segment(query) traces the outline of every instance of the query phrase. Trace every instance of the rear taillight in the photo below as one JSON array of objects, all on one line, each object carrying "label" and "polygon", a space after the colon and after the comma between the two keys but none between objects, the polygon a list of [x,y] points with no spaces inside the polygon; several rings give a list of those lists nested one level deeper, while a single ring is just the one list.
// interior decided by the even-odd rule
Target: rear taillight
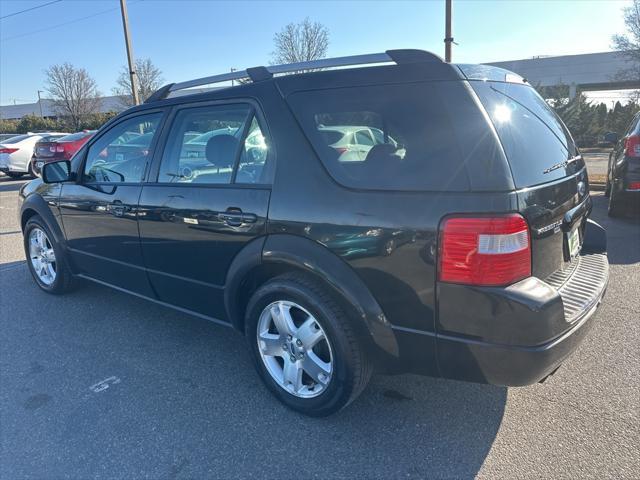
[{"label": "rear taillight", "polygon": [[15,152],[19,150],[19,148],[0,148],[0,154],[10,154]]},{"label": "rear taillight", "polygon": [[636,182],[638,181],[634,182],[630,182],[627,187],[628,190],[640,190],[640,182]]},{"label": "rear taillight", "polygon": [[629,136],[625,141],[625,155],[631,157],[640,157],[640,135],[635,135],[633,136]]},{"label": "rear taillight", "polygon": [[508,285],[531,275],[531,253],[529,229],[525,220],[520,214],[511,214],[503,216],[477,217],[462,216],[445,218],[440,226],[440,240],[438,277],[440,281],[454,283],[474,285],[493,286]]}]

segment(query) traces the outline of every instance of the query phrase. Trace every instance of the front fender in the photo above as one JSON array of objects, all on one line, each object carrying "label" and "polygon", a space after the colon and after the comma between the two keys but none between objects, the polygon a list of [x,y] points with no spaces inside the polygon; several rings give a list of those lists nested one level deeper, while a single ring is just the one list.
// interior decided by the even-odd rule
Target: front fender
[{"label": "front fender", "polygon": [[61,189],[59,184],[37,184],[30,187],[27,186],[19,192],[22,202],[19,213],[21,229],[23,230],[27,220],[35,214],[39,215],[52,233],[56,242],[61,246],[66,247],[66,240],[59,222],[59,216],[57,208],[57,202]]},{"label": "front fender", "polygon": [[277,234],[268,236],[264,244],[262,255],[262,262],[267,265],[279,263],[303,270],[321,279],[328,285],[351,306],[375,345],[393,357],[398,357],[399,351],[397,340],[389,322],[378,303],[364,283],[348,264],[324,247],[315,242],[305,238],[289,235]]}]

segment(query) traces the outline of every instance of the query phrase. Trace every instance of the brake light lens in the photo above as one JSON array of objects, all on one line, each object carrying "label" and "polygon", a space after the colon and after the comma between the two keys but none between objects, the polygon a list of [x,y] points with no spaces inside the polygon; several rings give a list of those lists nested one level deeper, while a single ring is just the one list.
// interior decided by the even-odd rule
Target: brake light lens
[{"label": "brake light lens", "polygon": [[511,284],[531,275],[531,253],[529,228],[524,218],[518,214],[487,217],[448,217],[441,223],[438,279],[443,282],[485,286],[502,286]]},{"label": "brake light lens", "polygon": [[10,154],[15,152],[19,150],[19,148],[0,148],[0,154]]},{"label": "brake light lens", "polygon": [[640,157],[640,135],[635,135],[633,136],[629,136],[625,141],[625,155],[631,157]]},{"label": "brake light lens", "polygon": [[629,190],[640,190],[640,182],[636,182],[638,181],[634,182],[630,182],[627,188]]}]

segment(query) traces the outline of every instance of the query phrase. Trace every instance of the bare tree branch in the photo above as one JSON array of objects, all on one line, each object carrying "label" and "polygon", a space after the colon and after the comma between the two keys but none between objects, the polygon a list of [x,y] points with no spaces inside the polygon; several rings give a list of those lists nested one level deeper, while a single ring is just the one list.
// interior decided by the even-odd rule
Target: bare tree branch
[{"label": "bare tree branch", "polygon": [[[138,80],[138,95],[141,102],[145,100],[159,88],[162,86],[163,80],[161,70],[153,64],[149,58],[138,58],[135,62],[135,67]],[[128,66],[122,67],[117,80],[116,79],[117,86],[112,89],[113,94],[119,96],[123,107],[127,108],[134,105],[133,99],[131,93],[131,83]]]},{"label": "bare tree branch", "polygon": [[627,34],[617,34],[612,37],[613,47],[616,50],[627,60],[629,67],[619,73],[619,78],[624,79],[635,80],[640,78],[640,0],[634,0],[631,5],[623,9],[624,19],[627,30]]},{"label": "bare tree branch", "polygon": [[60,65],[52,65],[45,71],[46,79],[46,90],[53,99],[54,107],[60,115],[69,118],[71,125],[78,130],[83,120],[88,116],[99,112],[101,104],[100,94],[97,89],[97,84],[89,75],[87,71],[81,68],[76,68],[68,62]]},{"label": "bare tree branch", "polygon": [[328,51],[329,39],[329,31],[325,26],[317,22],[311,22],[309,18],[305,18],[302,22],[296,24],[292,23],[288,24],[279,32],[274,35],[275,50],[272,53],[273,64],[288,63],[293,63],[320,59],[325,57]]}]

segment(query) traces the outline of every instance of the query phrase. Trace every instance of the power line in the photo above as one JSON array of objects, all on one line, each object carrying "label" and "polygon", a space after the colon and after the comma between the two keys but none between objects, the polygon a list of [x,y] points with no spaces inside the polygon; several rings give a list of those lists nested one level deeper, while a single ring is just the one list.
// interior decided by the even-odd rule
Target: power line
[{"label": "power line", "polygon": [[119,9],[119,7],[109,9],[105,10],[89,15],[82,17],[66,22],[55,25],[45,28],[21,34],[0,39],[2,42],[7,41],[28,36],[61,27],[100,15]]},{"label": "power line", "polygon": [[14,16],[23,13],[27,12],[47,6],[53,4],[54,4],[59,2],[63,0],[54,0],[47,3],[36,6],[16,12],[0,17],[0,20]]}]

